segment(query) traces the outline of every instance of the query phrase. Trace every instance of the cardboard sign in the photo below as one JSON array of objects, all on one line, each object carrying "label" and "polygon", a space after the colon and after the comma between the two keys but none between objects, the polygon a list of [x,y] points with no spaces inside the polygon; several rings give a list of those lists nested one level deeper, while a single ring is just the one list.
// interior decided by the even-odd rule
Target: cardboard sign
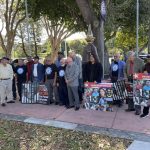
[{"label": "cardboard sign", "polygon": [[145,75],[145,74],[140,73],[138,74],[134,74],[133,89],[133,97],[135,105],[149,106],[150,104],[150,77],[149,75]]},{"label": "cardboard sign", "polygon": [[90,83],[89,82],[84,84],[85,88],[84,94],[83,98],[85,103],[84,104],[84,105],[86,109],[90,109],[104,111],[113,111],[113,109],[111,105],[111,104],[113,100],[113,94],[112,83],[102,83],[100,84]]}]

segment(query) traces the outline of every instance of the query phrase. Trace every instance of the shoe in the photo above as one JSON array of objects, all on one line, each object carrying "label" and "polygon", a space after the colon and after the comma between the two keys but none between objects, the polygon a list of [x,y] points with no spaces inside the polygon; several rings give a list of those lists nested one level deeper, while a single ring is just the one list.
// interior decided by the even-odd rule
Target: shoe
[{"label": "shoe", "polygon": [[4,103],[2,103],[1,106],[5,107],[7,105]]},{"label": "shoe", "polygon": [[135,115],[140,115],[140,113],[135,112]]},{"label": "shoe", "polygon": [[124,111],[128,112],[135,111],[135,109],[127,109]]},{"label": "shoe", "polygon": [[64,104],[63,103],[59,103],[59,106],[63,106]]},{"label": "shoe", "polygon": [[55,105],[58,105],[60,103],[56,102],[55,101]]},{"label": "shoe", "polygon": [[75,107],[75,111],[78,111],[80,108],[81,107]]},{"label": "shoe", "polygon": [[148,114],[146,115],[147,114],[142,114],[141,113],[140,118],[144,118],[150,116]]},{"label": "shoe", "polygon": [[69,109],[74,108],[74,106],[68,106],[65,108]]},{"label": "shoe", "polygon": [[15,101],[13,99],[12,101],[8,101],[7,103],[15,103]]}]

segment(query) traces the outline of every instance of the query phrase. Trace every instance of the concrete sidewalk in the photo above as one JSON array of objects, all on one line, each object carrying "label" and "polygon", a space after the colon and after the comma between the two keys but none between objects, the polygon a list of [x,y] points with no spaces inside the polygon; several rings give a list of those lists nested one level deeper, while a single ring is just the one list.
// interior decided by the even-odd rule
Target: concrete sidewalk
[{"label": "concrete sidewalk", "polygon": [[121,108],[114,108],[114,112],[102,112],[98,111],[81,109],[78,111],[74,111],[74,109],[67,109],[61,106],[52,105],[48,106],[47,105],[31,104],[22,104],[18,102],[14,103],[16,104],[9,104],[8,103],[6,107],[0,107],[0,117],[2,118],[6,118],[12,120],[18,120],[31,123],[36,123],[41,122],[39,124],[45,123],[44,125],[48,124],[53,126],[55,124],[61,124],[60,127],[66,126],[66,128],[77,128],[77,130],[86,131],[97,133],[107,134],[111,134],[114,136],[118,136],[120,137],[133,139],[146,141],[150,142],[150,119],[149,117],[141,119],[139,116],[134,115],[134,112],[132,112],[128,113],[124,111],[125,107],[125,106]]}]

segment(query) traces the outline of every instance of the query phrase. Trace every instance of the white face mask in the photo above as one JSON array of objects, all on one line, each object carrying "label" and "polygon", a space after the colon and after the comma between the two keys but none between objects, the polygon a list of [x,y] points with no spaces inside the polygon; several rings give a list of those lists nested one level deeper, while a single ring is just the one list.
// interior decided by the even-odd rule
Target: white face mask
[{"label": "white face mask", "polygon": [[62,67],[66,66],[64,65],[66,64],[61,64]]}]

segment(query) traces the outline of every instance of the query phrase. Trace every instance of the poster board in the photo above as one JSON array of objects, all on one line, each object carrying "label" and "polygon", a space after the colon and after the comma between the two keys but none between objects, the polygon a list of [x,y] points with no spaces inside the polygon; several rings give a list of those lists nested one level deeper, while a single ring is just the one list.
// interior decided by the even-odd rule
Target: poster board
[{"label": "poster board", "polygon": [[24,83],[26,84],[22,84],[22,95],[21,102],[24,104],[47,104],[48,96],[48,91],[45,85],[44,84],[32,83]]},{"label": "poster board", "polygon": [[103,111],[113,111],[112,104],[111,106],[113,99],[113,87],[112,89],[113,84],[111,83],[104,83],[98,84],[87,82],[84,85],[85,89],[84,90],[84,97],[83,95],[84,105],[86,109],[89,109]]},{"label": "poster board", "polygon": [[133,82],[133,97],[134,103],[135,105],[148,106],[150,103],[150,77],[149,75],[145,75],[145,74],[140,73],[138,74],[134,74],[133,79],[134,79]]}]

